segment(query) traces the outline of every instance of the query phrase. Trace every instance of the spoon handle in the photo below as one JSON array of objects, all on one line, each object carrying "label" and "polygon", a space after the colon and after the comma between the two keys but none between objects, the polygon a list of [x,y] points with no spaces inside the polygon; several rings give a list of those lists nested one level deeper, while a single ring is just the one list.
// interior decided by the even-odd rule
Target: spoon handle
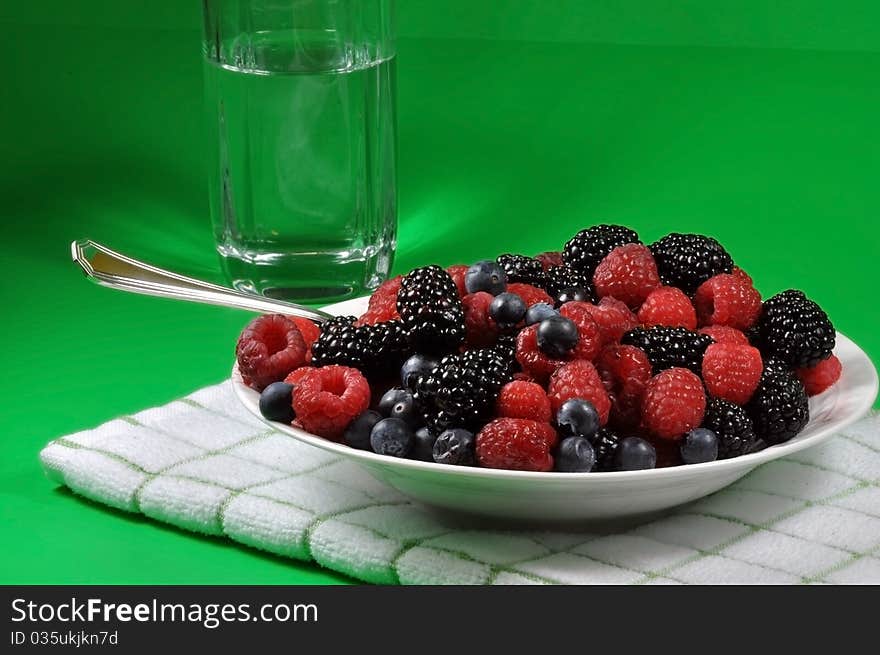
[{"label": "spoon handle", "polygon": [[265,313],[275,313],[309,319],[319,324],[331,318],[330,314],[293,303],[266,298],[191,278],[156,267],[121,254],[90,240],[78,240],[71,244],[72,260],[81,267],[87,278],[101,285],[129,292],[229,307]]}]

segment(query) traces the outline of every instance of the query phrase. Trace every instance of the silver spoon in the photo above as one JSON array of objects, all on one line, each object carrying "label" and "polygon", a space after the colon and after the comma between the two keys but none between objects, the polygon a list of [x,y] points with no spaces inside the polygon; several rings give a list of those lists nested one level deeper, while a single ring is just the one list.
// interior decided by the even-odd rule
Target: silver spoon
[{"label": "silver spoon", "polygon": [[331,318],[331,314],[293,303],[271,299],[194,279],[153,266],[121,254],[93,241],[85,239],[74,241],[71,245],[72,258],[83,270],[87,278],[103,286],[140,294],[170,298],[260,312],[290,315],[309,319],[319,324]]}]

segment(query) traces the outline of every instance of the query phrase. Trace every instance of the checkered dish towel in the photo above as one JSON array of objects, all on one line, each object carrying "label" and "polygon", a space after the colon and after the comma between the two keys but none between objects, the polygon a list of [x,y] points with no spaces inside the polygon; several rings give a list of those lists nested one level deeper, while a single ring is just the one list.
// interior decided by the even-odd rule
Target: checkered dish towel
[{"label": "checkered dish towel", "polygon": [[431,583],[488,584],[531,583],[880,583],[880,415],[872,415],[821,446],[764,465],[727,489],[661,516],[614,527],[588,526],[585,532],[512,529],[443,515],[410,501],[350,462],[271,430],[241,407],[227,381],[166,405],[52,441],[39,455],[49,477],[90,499],[199,533],[224,536],[243,544],[291,558],[310,560],[367,582],[416,584]]}]

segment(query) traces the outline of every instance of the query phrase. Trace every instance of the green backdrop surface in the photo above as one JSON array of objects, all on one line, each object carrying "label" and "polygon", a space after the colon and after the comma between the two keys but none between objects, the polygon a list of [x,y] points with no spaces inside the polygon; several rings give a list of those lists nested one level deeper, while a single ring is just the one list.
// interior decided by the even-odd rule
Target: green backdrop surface
[{"label": "green backdrop surface", "polygon": [[[707,232],[721,239],[766,295],[799,286],[825,306],[840,328],[880,358],[875,295],[880,199],[880,53],[876,4],[861,2],[740,3],[652,2],[592,3],[510,2],[427,2],[400,2],[400,233],[396,272],[429,262],[452,264],[511,251],[553,250],[580,227],[603,220],[629,224],[651,240],[671,230]],[[0,169],[3,341],[6,345],[0,416],[0,540],[4,545],[0,583],[326,583],[347,581],[315,566],[282,560],[98,507],[55,488],[40,473],[36,453],[50,438],[170,400],[228,375],[235,337],[248,316],[232,311],[127,295],[87,285],[67,258],[69,240],[86,236],[191,274],[216,279],[218,269],[211,245],[201,145],[201,81],[198,4],[170,2],[83,2],[5,3],[0,10],[2,78]]]}]

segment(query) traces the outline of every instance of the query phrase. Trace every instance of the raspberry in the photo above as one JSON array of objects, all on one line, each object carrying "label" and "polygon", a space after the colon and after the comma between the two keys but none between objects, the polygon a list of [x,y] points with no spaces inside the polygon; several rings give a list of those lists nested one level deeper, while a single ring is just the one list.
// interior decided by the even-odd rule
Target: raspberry
[{"label": "raspberry", "polygon": [[565,364],[557,369],[551,377],[548,388],[548,393],[554,415],[562,404],[572,398],[580,398],[591,402],[598,412],[601,426],[605,426],[608,422],[611,408],[611,400],[595,367],[592,363],[584,360],[576,360]]},{"label": "raspberry", "polygon": [[697,316],[693,305],[688,297],[680,290],[674,287],[663,286],[653,290],[645,300],[638,312],[638,321],[646,327],[660,326],[675,327],[682,327],[695,331],[697,324]]},{"label": "raspberry", "polygon": [[369,298],[367,311],[356,321],[356,326],[371,325],[392,320],[399,320],[400,317],[396,306],[398,293],[403,277],[397,276],[386,281],[379,286]]},{"label": "raspberry", "polygon": [[601,339],[603,345],[619,342],[625,333],[635,328],[638,324],[637,319],[626,304],[609,296],[602,299],[599,304],[590,306],[588,311],[599,326]]},{"label": "raspberry", "polygon": [[579,337],[574,349],[570,353],[571,359],[581,359],[591,361],[598,355],[603,343],[601,329],[592,315],[592,305],[588,303],[571,301],[562,305],[559,311],[561,315],[572,320],[578,328]]},{"label": "raspberry", "polygon": [[371,395],[369,384],[361,372],[356,369],[337,365],[332,365],[320,368],[303,367],[288,375],[285,382],[294,386],[292,401],[293,408],[296,414],[296,423],[308,432],[339,442],[348,424],[369,407]]},{"label": "raspberry", "polygon": [[632,309],[638,308],[652,291],[661,285],[656,264],[650,250],[646,246],[634,243],[615,248],[601,261],[596,269],[593,280],[596,292],[599,297],[611,296],[625,303]]},{"label": "raspberry", "polygon": [[731,272],[731,274],[745,282],[751,285],[755,285],[754,284],[752,277],[742,269],[738,266],[734,266]]},{"label": "raspberry", "polygon": [[698,332],[711,338],[717,343],[730,343],[742,345],[750,345],[749,339],[744,332],[730,327],[717,325],[701,328]]},{"label": "raspberry", "polygon": [[763,369],[762,357],[759,350],[751,346],[727,343],[714,343],[707,348],[703,359],[702,368],[703,380],[710,395],[740,405],[746,404],[751,398],[759,384]]},{"label": "raspberry", "polygon": [[509,283],[507,287],[507,291],[520,296],[528,307],[538,303],[548,303],[551,307],[555,304],[553,298],[542,289],[529,284],[521,283]]},{"label": "raspberry", "polygon": [[802,381],[809,396],[813,396],[821,394],[832,386],[840,379],[842,372],[842,362],[833,354],[831,357],[822,361],[817,365],[811,368],[802,368],[794,371],[798,378]]},{"label": "raspberry", "polygon": [[549,424],[524,419],[508,418],[499,418],[490,422],[480,430],[476,437],[476,454],[479,465],[490,468],[532,471],[550,471],[553,467],[553,458],[549,452],[556,440],[556,433]]},{"label": "raspberry", "polygon": [[494,298],[491,294],[482,291],[471,294],[467,294],[461,300],[464,313],[465,329],[465,343],[468,347],[475,348],[487,347],[492,345],[496,342],[499,332],[498,326],[489,315],[488,308]]},{"label": "raspberry", "polygon": [[551,416],[551,407],[550,402],[543,388],[534,382],[513,381],[502,387],[496,402],[496,415],[499,417],[528,419],[536,421],[549,423]]},{"label": "raspberry", "polygon": [[661,439],[679,440],[688,432],[702,424],[706,407],[706,398],[702,382],[692,371],[682,368],[671,368],[660,373],[650,380],[646,387],[642,402],[642,417],[643,425],[650,434]]},{"label": "raspberry", "polygon": [[312,344],[318,339],[321,333],[321,328],[309,319],[291,316],[287,318],[294,323],[298,328],[304,341],[306,347],[311,348]]},{"label": "raspberry", "polygon": [[296,324],[283,315],[265,315],[252,320],[242,331],[236,346],[236,356],[243,382],[255,390],[260,391],[273,382],[280,381],[293,370],[305,364],[306,345]]},{"label": "raspberry", "polygon": [[745,330],[753,326],[760,316],[762,307],[761,296],[751,283],[733,274],[720,274],[709,279],[698,288],[695,297],[695,304],[700,325],[720,325]]},{"label": "raspberry", "polygon": [[535,257],[542,265],[545,272],[551,268],[561,266],[563,265],[562,253],[558,251],[550,251],[546,252],[542,252]]},{"label": "raspberry", "polygon": [[596,367],[612,401],[611,422],[621,429],[631,429],[637,427],[640,418],[641,400],[646,385],[652,377],[652,367],[645,352],[634,346],[612,344],[604,348],[596,362]]},{"label": "raspberry", "polygon": [[447,273],[452,277],[458,291],[460,299],[461,298],[468,294],[465,286],[465,275],[469,267],[466,265],[453,265],[446,268]]},{"label": "raspberry", "polygon": [[520,331],[516,339],[516,359],[524,371],[539,383],[546,383],[556,369],[565,364],[565,360],[550,358],[537,346],[537,333],[538,325],[534,324]]}]

